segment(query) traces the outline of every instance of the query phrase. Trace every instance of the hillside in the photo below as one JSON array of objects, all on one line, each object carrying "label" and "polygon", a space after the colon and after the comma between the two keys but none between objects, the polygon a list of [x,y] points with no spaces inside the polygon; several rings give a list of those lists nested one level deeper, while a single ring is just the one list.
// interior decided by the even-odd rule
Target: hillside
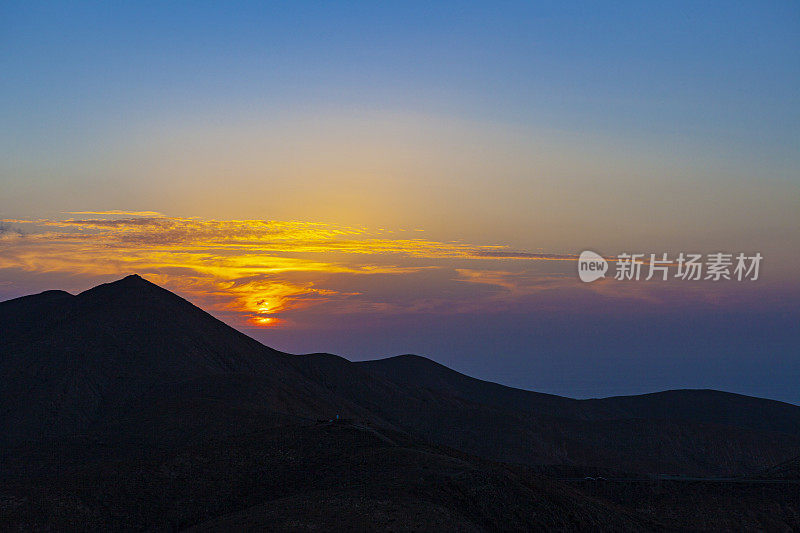
[{"label": "hillside", "polygon": [[358,364],[399,384],[415,384],[436,391],[505,409],[523,411],[579,420],[606,420],[639,419],[684,421],[731,426],[752,430],[777,432],[800,436],[800,407],[788,403],[714,390],[675,390],[632,396],[622,396],[599,399],[579,400],[518,389],[470,377],[424,357],[413,355],[404,355],[378,360],[359,362]]},{"label": "hillside", "polygon": [[[336,528],[331,509],[352,524],[382,524],[401,529],[460,530],[597,528],[600,523],[621,530],[660,529],[660,519],[625,505],[625,497],[540,477],[536,472],[625,472],[639,477],[665,473],[693,476],[749,475],[788,461],[800,453],[800,407],[716,391],[679,391],[597,400],[578,400],[520,390],[471,378],[422,357],[406,356],[357,364],[332,354],[291,355],[268,348],[228,326],[178,296],[134,275],[75,295],[56,290],[0,303],[0,377],[0,481],[0,527],[31,529],[54,523],[64,530],[83,523],[98,529],[260,527],[281,528],[302,518],[308,527]],[[791,524],[791,515],[780,515],[777,523]],[[793,493],[777,492],[772,499],[791,498]]]}]

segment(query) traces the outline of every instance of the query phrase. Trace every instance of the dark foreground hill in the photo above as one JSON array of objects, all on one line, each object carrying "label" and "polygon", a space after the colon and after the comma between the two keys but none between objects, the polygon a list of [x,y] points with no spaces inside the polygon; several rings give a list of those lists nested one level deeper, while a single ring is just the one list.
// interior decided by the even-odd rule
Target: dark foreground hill
[{"label": "dark foreground hill", "polygon": [[[702,484],[693,504],[680,478],[664,483],[653,475],[706,476],[760,475],[800,454],[800,407],[714,391],[672,391],[650,395],[582,401],[518,390],[464,376],[424,358],[409,356],[356,364],[328,353],[296,356],[275,351],[234,330],[178,296],[134,275],[75,295],[53,291],[0,303],[0,527],[28,529],[167,529],[194,526],[198,529],[388,529],[469,530],[594,528],[636,530],[709,524],[703,502],[743,501],[748,507],[729,513],[758,527],[800,527],[797,486],[786,476],[760,492],[737,485],[733,494],[729,484]],[[604,481],[576,481],[601,472]],[[647,483],[647,490],[631,488],[636,483]]]},{"label": "dark foreground hill", "polygon": [[192,526],[201,531],[276,530],[408,530],[457,531],[598,528],[605,524],[615,529],[632,531],[653,526],[653,522],[615,505],[591,497],[555,481],[527,476],[500,465],[415,441],[405,435],[349,422],[321,422],[302,424],[294,423],[217,439],[211,438],[159,451],[151,450],[134,461],[129,459],[63,463],[60,469],[32,478],[27,475],[8,477],[2,492],[5,513],[0,513],[0,529],[22,524],[27,528],[111,530],[130,529],[182,529]]}]

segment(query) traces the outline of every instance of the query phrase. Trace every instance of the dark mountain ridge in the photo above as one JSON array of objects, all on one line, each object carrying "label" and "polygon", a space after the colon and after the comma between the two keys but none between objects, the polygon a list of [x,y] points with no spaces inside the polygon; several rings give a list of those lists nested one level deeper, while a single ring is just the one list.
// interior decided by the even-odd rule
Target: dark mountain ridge
[{"label": "dark mountain ridge", "polygon": [[408,354],[388,358],[356,363],[399,384],[414,384],[462,398],[505,409],[526,411],[564,418],[592,421],[630,419],[677,420],[711,424],[719,424],[748,429],[800,435],[800,407],[789,403],[708,389],[682,389],[637,395],[581,400],[513,388],[467,376],[422,356]]},{"label": "dark mountain ridge", "polygon": [[[358,363],[330,354],[292,355],[273,350],[230,327],[180,297],[135,275],[73,295],[58,290],[0,302],[0,478],[14,489],[3,497],[21,499],[10,524],[33,526],[39,509],[55,509],[66,499],[82,493],[78,508],[100,513],[85,519],[99,527],[158,525],[165,516],[184,527],[217,517],[217,528],[243,520],[266,524],[292,513],[319,513],[297,498],[309,490],[346,514],[369,508],[374,517],[387,514],[387,500],[415,501],[413,494],[425,494],[425,504],[415,511],[391,511],[410,523],[427,513],[469,529],[496,528],[504,507],[519,506],[526,511],[509,522],[511,529],[553,526],[556,514],[581,507],[580,522],[590,528],[600,516],[624,529],[651,528],[655,525],[590,498],[529,478],[544,465],[643,475],[666,473],[725,476],[763,472],[800,454],[800,406],[715,391],[678,391],[594,400],[578,400],[516,389],[471,378],[422,357],[406,356]],[[156,506],[155,493],[177,498],[207,492],[183,514]],[[478,490],[492,493],[482,515],[469,514],[474,503],[453,496]],[[152,506],[136,523],[116,523],[106,513],[127,513],[138,504]],[[103,487],[111,500],[95,501],[85,487]],[[131,483],[140,485],[146,494],[127,502],[125,495]],[[194,470],[185,470],[185,464],[208,464],[206,481]],[[530,506],[531,494],[553,504],[553,508]],[[212,496],[228,484],[245,493]],[[365,486],[385,496],[364,500]],[[389,480],[401,477],[398,468],[406,469],[403,487]],[[527,513],[548,518],[543,522],[529,522]],[[108,479],[124,479],[129,483],[117,487]],[[417,468],[422,457],[431,458],[428,466]],[[249,490],[273,496],[254,499]],[[328,523],[323,512],[317,525]]]},{"label": "dark mountain ridge", "polygon": [[[146,434],[185,439],[204,428],[228,427],[231,413],[246,411],[253,417],[287,416],[313,420],[339,416],[363,420],[496,460],[533,464],[582,464],[645,472],[676,471],[680,473],[726,475],[761,469],[790,458],[800,442],[800,406],[716,391],[687,390],[593,400],[578,400],[516,389],[466,376],[418,355],[355,363],[331,354],[291,355],[274,350],[233,329],[182,298],[134,274],[73,296],[57,290],[0,303],[0,324],[4,324],[0,347],[0,372],[5,377],[0,393],[0,429],[7,445],[83,433],[138,435],[137,427],[148,427]],[[205,416],[185,416],[201,409]]]},{"label": "dark mountain ridge", "polygon": [[338,408],[326,404],[323,390],[306,381],[291,364],[292,356],[273,350],[228,326],[175,294],[134,275],[115,282],[98,286],[75,296],[49,291],[41,294],[0,303],[0,324],[4,324],[0,345],[0,374],[4,379],[0,394],[0,426],[7,443],[35,440],[91,431],[102,431],[102,427],[127,417],[138,405],[168,401],[190,401],[192,397],[218,397],[225,382],[238,384],[229,387],[231,395],[255,398],[255,403],[289,414],[311,416],[334,412]]}]

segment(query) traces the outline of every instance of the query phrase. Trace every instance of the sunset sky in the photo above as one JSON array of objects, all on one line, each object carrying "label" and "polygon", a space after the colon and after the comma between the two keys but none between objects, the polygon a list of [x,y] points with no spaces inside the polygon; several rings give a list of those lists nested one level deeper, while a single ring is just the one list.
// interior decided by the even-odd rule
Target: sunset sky
[{"label": "sunset sky", "polygon": [[[127,4],[2,2],[0,13],[0,300],[55,288],[77,292],[134,272],[171,290],[269,345],[292,353],[329,351],[357,360],[417,352],[471,375],[529,389],[581,397],[648,392],[672,388],[714,388],[800,402],[800,4],[789,2],[652,3],[472,2],[340,2]],[[764,257],[758,281],[616,281],[579,282],[576,258],[585,249],[611,257],[621,253],[759,253]]]}]

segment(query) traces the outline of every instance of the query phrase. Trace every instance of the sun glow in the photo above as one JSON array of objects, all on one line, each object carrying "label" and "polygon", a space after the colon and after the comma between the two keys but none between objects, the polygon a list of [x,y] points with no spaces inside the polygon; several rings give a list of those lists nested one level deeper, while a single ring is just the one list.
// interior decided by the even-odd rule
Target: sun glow
[{"label": "sun glow", "polygon": [[[355,280],[371,276],[396,276],[448,268],[457,278],[461,275],[447,265],[455,261],[477,261],[484,264],[505,260],[574,260],[573,256],[534,254],[510,250],[503,246],[479,246],[458,242],[441,242],[420,238],[418,232],[409,233],[297,221],[221,220],[151,216],[150,212],[125,213],[114,211],[81,212],[96,218],[53,220],[4,220],[0,237],[0,269],[17,269],[32,272],[59,272],[88,277],[140,273],[152,281],[184,295],[233,322],[259,327],[272,327],[286,321],[278,316],[289,311],[311,307],[335,300],[340,311],[349,301],[352,308],[365,309],[365,303],[354,301],[362,292]],[[388,302],[372,301],[368,304],[383,309],[392,305]]]}]

